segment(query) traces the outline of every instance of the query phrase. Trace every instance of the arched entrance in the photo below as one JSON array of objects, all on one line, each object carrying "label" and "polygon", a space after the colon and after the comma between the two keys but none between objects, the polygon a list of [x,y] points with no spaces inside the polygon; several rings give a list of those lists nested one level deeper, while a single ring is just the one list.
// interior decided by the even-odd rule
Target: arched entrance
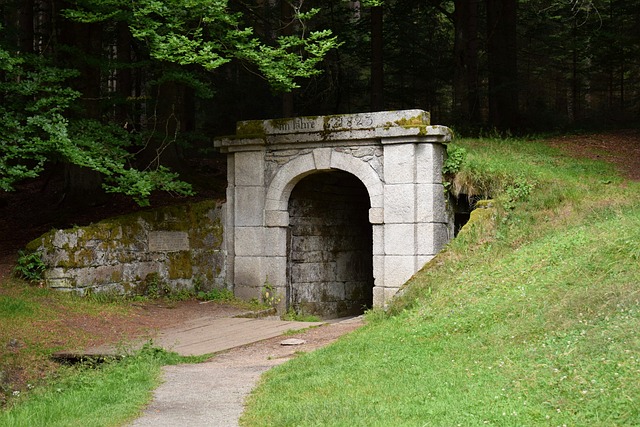
[{"label": "arched entrance", "polygon": [[[363,306],[386,306],[400,286],[433,257],[449,238],[449,220],[442,181],[442,164],[445,154],[445,143],[451,139],[451,130],[441,126],[430,126],[429,113],[419,110],[399,111],[239,122],[235,136],[217,139],[214,144],[228,154],[228,185],[224,236],[227,262],[226,269],[229,286],[240,299],[261,298],[268,288],[281,313],[290,306],[327,317],[359,312]],[[368,230],[354,232],[363,247],[352,250],[343,240],[362,225]],[[344,223],[338,226],[338,206],[356,209],[342,214]],[[299,215],[308,203],[313,205],[315,216]],[[299,249],[314,242],[324,248]],[[355,203],[352,190],[361,202]],[[366,241],[368,257],[363,256]],[[374,283],[371,302],[371,276]],[[317,227],[324,227],[320,237]],[[359,272],[367,270],[366,278]]]},{"label": "arched entrance", "polygon": [[299,181],[291,193],[288,205],[289,217],[287,271],[287,307],[299,313],[312,314],[327,318],[332,318],[359,314],[372,306],[374,280],[373,276],[372,227],[369,221],[370,199],[366,188],[356,176],[342,171],[327,171],[312,174]]}]

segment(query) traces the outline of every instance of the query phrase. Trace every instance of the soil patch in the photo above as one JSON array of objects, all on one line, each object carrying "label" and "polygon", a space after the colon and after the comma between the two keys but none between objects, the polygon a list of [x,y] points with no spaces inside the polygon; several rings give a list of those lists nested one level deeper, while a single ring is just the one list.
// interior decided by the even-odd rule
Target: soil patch
[{"label": "soil patch", "polygon": [[554,138],[548,142],[553,146],[558,147],[564,150],[574,157],[584,157],[597,160],[601,160],[613,164],[622,175],[632,180],[640,181],[640,130],[634,129],[628,130],[621,130],[602,133],[579,135],[566,135]]}]

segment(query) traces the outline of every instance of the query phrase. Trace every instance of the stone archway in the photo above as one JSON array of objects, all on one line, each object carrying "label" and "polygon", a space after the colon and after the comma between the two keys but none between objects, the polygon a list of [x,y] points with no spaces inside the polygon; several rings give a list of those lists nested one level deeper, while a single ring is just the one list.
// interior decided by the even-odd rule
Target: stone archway
[{"label": "stone archway", "polygon": [[444,144],[452,138],[449,128],[429,125],[429,113],[419,110],[405,110],[392,112],[240,122],[235,137],[217,139],[214,144],[228,154],[228,178],[225,238],[227,253],[227,279],[239,298],[259,298],[265,286],[275,288],[282,298],[279,309],[284,309],[288,287],[288,232],[290,223],[289,202],[292,191],[300,181],[317,172],[340,171],[349,173],[364,185],[369,199],[368,219],[372,229],[373,305],[385,306],[398,288],[436,254],[452,235],[442,182],[442,164],[445,153]]}]

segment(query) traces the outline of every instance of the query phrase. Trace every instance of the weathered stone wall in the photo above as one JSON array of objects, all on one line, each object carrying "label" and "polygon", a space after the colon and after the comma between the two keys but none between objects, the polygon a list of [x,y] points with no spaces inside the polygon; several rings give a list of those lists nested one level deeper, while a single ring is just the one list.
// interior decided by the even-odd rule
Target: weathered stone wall
[{"label": "weathered stone wall", "polygon": [[26,249],[40,252],[47,267],[45,277],[47,285],[52,288],[73,291],[83,294],[87,292],[108,292],[142,294],[146,292],[167,290],[224,288],[226,275],[226,254],[223,248],[224,205],[213,200],[176,206],[165,207],[109,219],[89,226],[63,230],[53,230],[30,243]]},{"label": "weathered stone wall", "polygon": [[355,177],[345,172],[325,172],[311,175],[299,182],[293,191],[289,202],[290,222],[290,240],[289,275],[291,308],[298,312],[328,317],[340,317],[359,314],[366,308],[371,308],[373,300],[372,229],[368,221],[369,201],[365,186]]}]

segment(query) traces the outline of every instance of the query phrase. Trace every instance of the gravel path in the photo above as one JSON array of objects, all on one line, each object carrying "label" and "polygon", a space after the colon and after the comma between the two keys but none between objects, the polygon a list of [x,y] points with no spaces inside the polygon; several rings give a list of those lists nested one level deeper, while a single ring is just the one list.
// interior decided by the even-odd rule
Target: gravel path
[{"label": "gravel path", "polygon": [[[229,427],[238,425],[239,418],[242,413],[245,398],[255,386],[263,372],[294,357],[296,352],[308,352],[324,346],[361,326],[363,321],[359,318],[355,318],[314,328],[287,337],[278,337],[229,350],[216,356],[209,361],[201,364],[169,366],[164,368],[164,382],[154,393],[153,401],[145,410],[142,416],[132,423],[131,427],[154,426],[178,426],[182,427],[211,426]],[[305,340],[305,344],[294,346],[283,346],[280,342],[290,338],[299,338]]]}]

